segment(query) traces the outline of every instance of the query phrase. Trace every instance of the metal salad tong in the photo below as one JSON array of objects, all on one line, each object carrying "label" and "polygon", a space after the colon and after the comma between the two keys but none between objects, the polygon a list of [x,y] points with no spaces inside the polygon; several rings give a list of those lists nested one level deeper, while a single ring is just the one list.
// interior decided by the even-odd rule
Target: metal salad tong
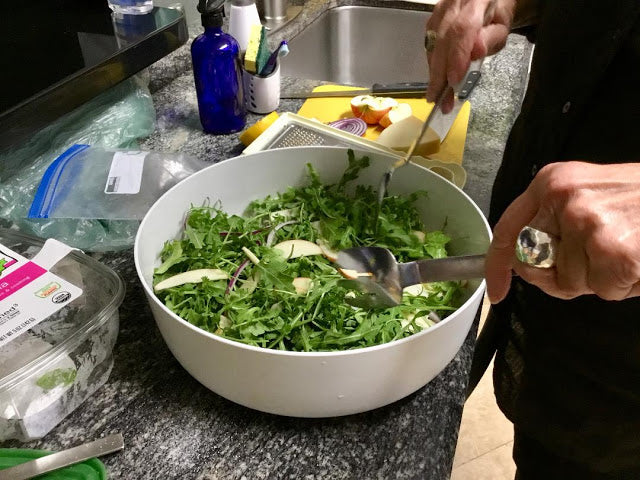
[{"label": "metal salad tong", "polygon": [[[456,256],[438,259],[426,259],[403,263],[399,263],[388,249],[379,246],[349,248],[338,252],[337,262],[342,268],[342,274],[351,279],[351,286],[363,293],[348,300],[352,305],[364,308],[388,308],[401,303],[404,288],[413,285],[432,282],[462,280],[484,277],[485,255]],[[528,265],[539,268],[550,268],[554,266],[557,247],[557,239],[544,232],[526,225],[521,231],[516,242],[515,252],[518,260]]]}]

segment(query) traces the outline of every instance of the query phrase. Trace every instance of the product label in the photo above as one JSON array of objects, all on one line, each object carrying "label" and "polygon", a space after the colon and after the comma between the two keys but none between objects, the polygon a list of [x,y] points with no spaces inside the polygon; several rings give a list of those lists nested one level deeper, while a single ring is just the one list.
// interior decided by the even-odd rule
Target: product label
[{"label": "product label", "polygon": [[135,194],[139,193],[142,180],[142,175],[145,158],[149,152],[129,151],[125,152],[115,152],[110,168],[104,192],[107,194]]},{"label": "product label", "polygon": [[6,344],[70,303],[82,294],[82,290],[44,268],[40,265],[23,257],[10,249],[0,244],[0,347]]}]

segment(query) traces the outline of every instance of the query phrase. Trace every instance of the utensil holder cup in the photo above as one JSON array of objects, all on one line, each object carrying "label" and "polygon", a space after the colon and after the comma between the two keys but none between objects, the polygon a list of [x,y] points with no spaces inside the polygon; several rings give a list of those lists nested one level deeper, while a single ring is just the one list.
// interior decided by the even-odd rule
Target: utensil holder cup
[{"label": "utensil holder cup", "polygon": [[267,76],[262,76],[248,72],[243,69],[243,79],[245,106],[247,110],[254,113],[265,114],[276,110],[279,105],[280,99],[280,63],[278,61],[273,72]]}]

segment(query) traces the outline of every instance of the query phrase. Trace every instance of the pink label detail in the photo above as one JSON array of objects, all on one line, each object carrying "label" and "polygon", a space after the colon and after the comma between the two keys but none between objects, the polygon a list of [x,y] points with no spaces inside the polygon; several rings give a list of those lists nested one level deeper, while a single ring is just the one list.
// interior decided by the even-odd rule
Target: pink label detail
[{"label": "pink label detail", "polygon": [[8,274],[0,280],[0,301],[9,296],[16,291],[19,290],[43,275],[47,270],[32,262],[28,262],[14,271]]},{"label": "pink label detail", "polygon": [[[2,266],[6,269],[17,262],[18,261],[12,258],[7,259],[5,256],[6,263]],[[2,258],[2,255],[0,255],[0,258]]]}]

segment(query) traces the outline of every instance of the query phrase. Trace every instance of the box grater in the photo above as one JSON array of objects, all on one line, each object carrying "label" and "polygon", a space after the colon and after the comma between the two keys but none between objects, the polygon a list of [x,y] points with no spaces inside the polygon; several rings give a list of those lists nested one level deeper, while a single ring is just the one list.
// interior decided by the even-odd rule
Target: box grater
[{"label": "box grater", "polygon": [[292,147],[303,146],[352,146],[349,142],[343,141],[335,137],[315,129],[312,129],[302,125],[292,124],[288,124],[273,141],[267,146],[267,149]]},{"label": "box grater", "polygon": [[316,120],[312,120],[290,112],[285,112],[279,118],[245,149],[243,153],[251,153],[268,149],[307,146],[339,146],[383,152],[390,155],[398,156],[398,152],[380,145],[375,142],[354,135],[324,124]]},{"label": "box grater", "polygon": [[[377,152],[398,158],[403,158],[402,153],[381,145],[374,141],[365,139],[324,124],[316,120],[312,120],[290,112],[284,113],[244,150],[244,155],[270,149],[309,146],[336,146]],[[434,159],[414,156],[411,161],[426,167],[462,188],[466,181],[466,172],[459,164],[444,162]]]}]

